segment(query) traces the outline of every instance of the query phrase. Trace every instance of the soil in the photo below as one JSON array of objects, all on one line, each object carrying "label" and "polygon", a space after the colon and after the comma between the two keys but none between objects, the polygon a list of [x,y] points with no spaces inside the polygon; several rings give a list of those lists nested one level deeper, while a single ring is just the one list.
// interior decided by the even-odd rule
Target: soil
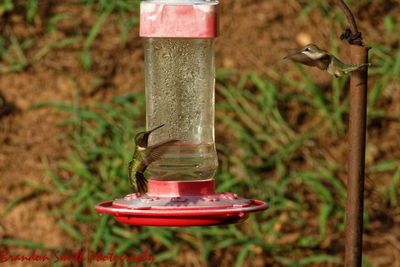
[{"label": "soil", "polygon": [[[63,116],[49,109],[29,109],[32,104],[49,100],[72,101],[75,87],[81,88],[81,101],[88,102],[97,100],[108,101],[112,96],[132,91],[143,91],[143,49],[136,25],[128,33],[126,45],[121,45],[120,38],[121,27],[115,21],[114,14],[108,18],[91,48],[93,59],[91,71],[85,71],[79,60],[82,49],[82,42],[61,49],[53,48],[38,61],[33,58],[45,44],[58,42],[66,37],[75,35],[78,27],[85,37],[98,17],[95,8],[86,8],[72,0],[62,1],[41,1],[39,8],[41,23],[26,23],[24,9],[0,17],[0,30],[3,34],[10,28],[18,39],[33,38],[37,41],[26,51],[31,63],[24,71],[0,75],[0,211],[4,210],[8,203],[32,191],[32,187],[26,187],[23,183],[51,184],[51,180],[43,171],[68,155],[69,147],[56,136],[66,130],[55,125]],[[331,30],[334,26],[338,37],[342,29],[321,16],[318,11],[312,10],[308,19],[298,20],[302,6],[296,0],[278,1],[245,0],[239,1],[225,0],[221,2],[220,35],[216,43],[216,67],[233,67],[240,73],[255,71],[260,75],[274,79],[294,68],[292,64],[280,64],[279,60],[291,49],[299,47],[311,41],[329,49]],[[365,206],[370,216],[364,239],[364,255],[375,266],[393,266],[396,262],[400,265],[400,207],[392,207],[382,201],[383,197],[380,186],[388,184],[391,176],[387,173],[375,174],[367,177]],[[48,210],[62,204],[63,198],[51,192],[40,192],[17,205],[5,216],[0,217],[0,238],[14,238],[31,240],[52,247],[63,245],[72,248],[77,244],[56,225],[56,219],[48,214]],[[399,135],[400,125],[399,120],[386,120],[370,123],[368,131],[369,155],[366,162],[369,166],[383,159],[400,159]],[[384,6],[378,4],[384,1],[361,1],[354,9],[359,19],[359,27],[367,41],[391,45],[381,38],[384,29],[383,16],[390,14],[399,20],[400,6],[398,2],[386,1]],[[400,97],[398,84],[387,89],[387,97],[380,100],[379,107],[396,112],[400,112]],[[347,154],[347,147],[344,140],[331,140],[327,139],[323,145],[335,159]],[[50,33],[46,27],[49,18],[60,12],[68,12],[75,20],[64,20],[57,24],[58,33]],[[329,88],[331,76],[316,69],[307,68],[310,74],[322,88]],[[340,42],[339,47],[340,56],[344,58],[348,56],[345,42]],[[101,77],[103,82],[91,87],[91,80]],[[294,107],[300,109],[295,113],[301,116],[301,107]],[[341,250],[335,252],[340,256]]]}]

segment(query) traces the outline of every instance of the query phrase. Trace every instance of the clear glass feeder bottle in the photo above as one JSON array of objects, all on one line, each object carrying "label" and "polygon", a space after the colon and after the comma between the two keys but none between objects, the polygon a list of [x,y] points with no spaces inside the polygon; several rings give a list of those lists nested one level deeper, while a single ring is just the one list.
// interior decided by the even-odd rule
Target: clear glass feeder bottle
[{"label": "clear glass feeder bottle", "polygon": [[149,166],[148,172],[153,180],[173,181],[180,180],[205,180],[212,179],[216,171],[218,163],[215,147],[214,134],[214,94],[215,88],[214,65],[214,39],[209,38],[201,39],[177,38],[145,38],[145,78],[146,100],[146,118],[147,130],[164,124],[164,126],[150,135],[149,146],[171,139],[176,139],[180,141],[170,146],[162,158]]},{"label": "clear glass feeder bottle", "polygon": [[226,192],[216,192],[213,177],[217,167],[217,160],[214,139],[214,65],[213,40],[218,34],[218,1],[212,0],[149,0],[141,2],[140,21],[140,36],[145,38],[145,73],[147,130],[165,125],[150,134],[149,146],[174,140],[160,160],[153,162],[148,169],[150,176],[147,193],[131,193],[122,198],[97,204],[94,208],[97,212],[113,214],[117,222],[134,225],[155,226],[203,226],[236,223],[245,220],[251,212],[265,210],[269,205],[263,201],[241,198],[237,194]]}]

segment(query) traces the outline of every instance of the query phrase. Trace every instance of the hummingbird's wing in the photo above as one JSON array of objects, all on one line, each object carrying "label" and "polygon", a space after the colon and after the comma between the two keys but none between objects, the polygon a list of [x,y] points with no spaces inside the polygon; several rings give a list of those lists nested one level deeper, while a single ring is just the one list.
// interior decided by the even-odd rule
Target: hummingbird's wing
[{"label": "hummingbird's wing", "polygon": [[315,66],[322,70],[327,70],[332,61],[332,57],[328,54],[325,55],[318,60],[317,59],[316,64]]},{"label": "hummingbird's wing", "polygon": [[139,165],[135,174],[137,188],[140,193],[145,193],[147,190],[147,180],[144,175],[144,173],[147,167],[153,162],[161,158],[162,155],[167,151],[168,147],[168,145],[175,143],[180,140],[172,139],[152,146],[147,148],[149,150],[146,156],[143,161]]},{"label": "hummingbird's wing", "polygon": [[144,162],[147,166],[146,167],[152,163],[153,162],[160,159],[163,154],[167,151],[169,145],[171,145],[179,141],[180,140],[175,139],[171,139],[164,142],[159,143],[155,145],[149,147],[149,152],[146,157],[144,161]]}]

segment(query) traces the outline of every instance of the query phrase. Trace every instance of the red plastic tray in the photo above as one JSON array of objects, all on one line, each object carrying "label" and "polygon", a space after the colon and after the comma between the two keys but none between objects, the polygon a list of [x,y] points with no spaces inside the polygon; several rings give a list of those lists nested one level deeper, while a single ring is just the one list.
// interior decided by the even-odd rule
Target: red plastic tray
[{"label": "red plastic tray", "polygon": [[258,200],[250,200],[250,205],[245,207],[230,207],[226,208],[204,209],[197,208],[189,209],[181,209],[179,208],[166,210],[154,208],[142,210],[143,209],[132,209],[120,207],[112,207],[112,201],[105,202],[97,204],[94,208],[97,212],[114,214],[115,219],[119,222],[132,225],[153,226],[204,226],[236,223],[244,220],[248,217],[250,212],[260,211],[268,208],[268,204]]}]

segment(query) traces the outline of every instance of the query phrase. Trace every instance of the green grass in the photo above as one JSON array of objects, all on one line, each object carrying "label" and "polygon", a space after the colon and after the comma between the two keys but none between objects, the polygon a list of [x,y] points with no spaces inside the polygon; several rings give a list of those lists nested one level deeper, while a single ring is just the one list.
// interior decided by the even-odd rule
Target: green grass
[{"label": "green grass", "polygon": [[9,72],[20,71],[26,68],[30,64],[26,56],[24,51],[32,46],[35,40],[30,39],[26,39],[22,41],[18,40],[10,28],[8,28],[6,32],[7,33],[7,37],[0,36],[0,59],[6,64],[0,64],[0,74]]},{"label": "green grass", "polygon": [[[11,28],[7,28],[2,35],[0,31],[0,73],[18,72],[27,68],[28,66],[36,63],[52,49],[58,49],[68,47],[77,42],[81,48],[80,59],[81,63],[85,70],[91,70],[93,60],[91,51],[91,47],[93,43],[98,36],[104,24],[107,20],[116,22],[121,29],[120,34],[121,47],[126,44],[128,34],[132,27],[139,23],[138,13],[139,11],[139,0],[118,0],[114,1],[94,0],[76,0],[76,2],[81,4],[83,8],[91,9],[97,16],[96,20],[87,34],[82,33],[81,25],[76,25],[75,33],[60,40],[53,40],[36,49],[38,51],[29,59],[24,51],[35,44],[36,40],[28,38],[22,40],[18,40],[13,33]],[[6,13],[16,12],[21,6],[24,10],[25,18],[27,22],[37,26],[46,23],[48,32],[55,34],[59,31],[56,24],[63,20],[69,20],[74,22],[77,18],[67,13],[62,13],[56,14],[50,18],[41,18],[38,13],[38,0],[24,0],[15,2],[7,0],[3,0],[0,4],[0,18]]]},{"label": "green grass", "polygon": [[95,0],[78,0],[78,2],[87,4],[88,9],[96,5],[99,16],[90,31],[85,40],[83,45],[83,49],[81,57],[81,61],[83,66],[86,70],[90,70],[92,63],[92,58],[90,48],[92,44],[102,27],[106,20],[109,18],[110,14],[115,14],[118,24],[122,25],[121,38],[121,43],[123,46],[126,42],[127,35],[132,26],[137,25],[139,21],[138,17],[132,17],[132,13],[138,13],[139,9],[139,0],[119,0],[115,1]]},{"label": "green grass", "polygon": [[24,8],[25,16],[26,20],[30,22],[31,22],[36,19],[38,19],[37,15],[38,1],[39,0],[23,0],[19,1],[7,0],[2,0],[0,3],[0,17],[2,17],[4,13],[8,12],[12,12],[13,10],[19,6],[21,6]]}]

